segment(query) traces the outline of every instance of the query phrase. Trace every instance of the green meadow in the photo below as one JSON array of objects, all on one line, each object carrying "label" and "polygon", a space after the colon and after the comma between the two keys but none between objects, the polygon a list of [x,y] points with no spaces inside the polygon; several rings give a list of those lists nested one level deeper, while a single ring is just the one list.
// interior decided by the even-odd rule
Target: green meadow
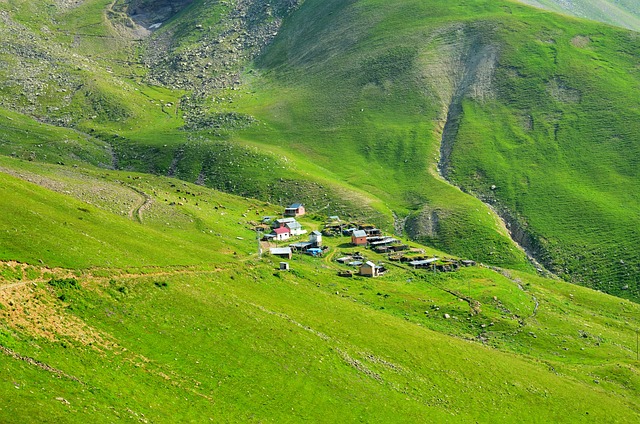
[{"label": "green meadow", "polygon": [[[323,259],[298,254],[290,261],[291,271],[277,271],[279,258],[258,254],[250,225],[253,217],[277,213],[280,208],[168,179],[126,172],[74,170],[59,165],[37,166],[15,160],[3,160],[2,197],[27,213],[12,212],[3,234],[0,338],[3,350],[3,403],[0,413],[3,422],[56,419],[70,422],[126,420],[155,422],[212,421],[414,421],[429,416],[445,422],[488,421],[522,422],[544,420],[557,422],[635,420],[638,414],[637,371],[634,330],[639,326],[637,304],[563,282],[479,265],[448,273],[435,273],[388,261],[386,256],[365,250],[366,259],[386,262],[389,270],[382,278],[338,278],[337,272],[348,268],[333,259],[355,250],[345,237],[324,237],[329,250]],[[148,190],[152,205],[134,217],[110,200],[109,195],[122,200]],[[323,219],[302,217],[305,228],[321,228]],[[429,255],[444,255],[439,252],[423,247]]]},{"label": "green meadow", "polygon": [[[513,1],[417,0],[194,1],[182,6],[152,33],[138,26],[126,9],[137,7],[152,18],[163,1],[89,0],[81,2],[0,0],[0,331],[0,422],[420,422],[636,422],[640,414],[638,355],[640,249],[638,104],[640,38],[632,31],[535,9]],[[299,219],[307,231],[322,229],[328,216],[374,225],[410,246],[410,255],[476,262],[451,273],[416,269],[387,255],[351,246],[349,237],[323,237],[328,250],[319,258],[295,253],[288,272],[278,270],[281,259],[259,251],[256,228],[264,216],[278,216],[289,203],[303,202],[309,213]],[[389,270],[379,278],[337,276],[352,268],[334,260],[357,251]],[[591,17],[618,24],[626,2],[617,11]]]}]

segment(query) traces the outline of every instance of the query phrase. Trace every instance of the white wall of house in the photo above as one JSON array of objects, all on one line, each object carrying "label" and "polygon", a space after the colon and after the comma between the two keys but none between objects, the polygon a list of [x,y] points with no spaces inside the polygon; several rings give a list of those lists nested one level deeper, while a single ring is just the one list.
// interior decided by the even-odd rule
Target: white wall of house
[{"label": "white wall of house", "polygon": [[280,241],[289,239],[291,235],[289,232],[283,232],[285,233],[277,234],[275,239]]}]

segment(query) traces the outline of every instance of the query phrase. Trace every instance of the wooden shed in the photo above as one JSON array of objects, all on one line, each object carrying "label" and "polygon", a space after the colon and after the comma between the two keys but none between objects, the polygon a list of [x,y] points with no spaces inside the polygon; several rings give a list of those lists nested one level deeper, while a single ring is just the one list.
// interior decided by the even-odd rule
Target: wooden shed
[{"label": "wooden shed", "polygon": [[378,268],[373,262],[369,261],[366,262],[360,266],[360,270],[359,271],[360,275],[371,277],[376,277],[379,275]]},{"label": "wooden shed", "polygon": [[271,255],[283,258],[290,259],[292,258],[292,249],[288,247],[284,247],[286,248],[272,248],[270,249],[270,253]]}]

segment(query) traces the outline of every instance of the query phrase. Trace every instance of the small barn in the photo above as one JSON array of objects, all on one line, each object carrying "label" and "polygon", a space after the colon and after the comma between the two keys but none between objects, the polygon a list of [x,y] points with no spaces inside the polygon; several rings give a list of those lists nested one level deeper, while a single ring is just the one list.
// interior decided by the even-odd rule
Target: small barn
[{"label": "small barn", "polygon": [[359,273],[363,276],[373,277],[377,277],[379,275],[378,268],[373,262],[369,261],[368,261],[363,264],[360,267]]},{"label": "small barn", "polygon": [[367,234],[369,236],[381,236],[382,234],[382,230],[375,228],[364,228],[364,230]]},{"label": "small barn", "polygon": [[322,234],[318,231],[312,231],[310,235],[309,242],[315,247],[321,247],[322,245]]},{"label": "small barn", "polygon": [[300,203],[295,203],[288,206],[290,207],[285,208],[284,216],[288,216],[293,217],[304,215],[306,212],[304,206]]},{"label": "small barn", "polygon": [[271,255],[283,258],[290,259],[292,258],[292,252],[291,248],[287,247],[283,247],[285,248],[270,248],[270,253]]},{"label": "small barn", "polygon": [[291,237],[291,233],[290,230],[286,227],[278,227],[280,228],[276,228],[271,232],[274,236],[275,240],[276,240],[280,241],[289,239]]},{"label": "small barn", "polygon": [[392,244],[395,244],[399,242],[397,239],[390,237],[376,237],[373,241],[371,237],[367,240],[370,241],[372,247],[384,246],[388,246]]},{"label": "small barn", "polygon": [[367,244],[367,235],[365,231],[363,230],[354,230],[351,236],[351,241],[353,245],[360,246],[366,246]]},{"label": "small barn", "polygon": [[304,252],[313,247],[312,243],[308,242],[299,242],[288,245],[295,251]]},{"label": "small barn", "polygon": [[358,228],[352,227],[348,228],[346,228],[342,230],[342,234],[345,236],[349,236],[353,235],[353,232],[358,230],[356,229]]},{"label": "small barn", "polygon": [[416,269],[424,269],[433,268],[435,264],[439,259],[440,258],[436,257],[422,260],[417,260],[411,261],[408,263]]}]

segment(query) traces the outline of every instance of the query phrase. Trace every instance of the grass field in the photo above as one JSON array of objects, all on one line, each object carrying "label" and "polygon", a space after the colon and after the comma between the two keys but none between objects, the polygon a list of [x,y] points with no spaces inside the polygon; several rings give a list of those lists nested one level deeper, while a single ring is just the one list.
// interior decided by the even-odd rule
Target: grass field
[{"label": "grass field", "polygon": [[[638,355],[640,249],[638,181],[638,37],[634,32],[543,12],[511,1],[325,0],[255,2],[195,0],[147,37],[126,15],[125,1],[88,0],[74,6],[64,2],[0,0],[0,309],[0,421],[124,422],[424,422],[636,422],[640,414]],[[376,225],[425,255],[476,260],[477,265],[450,272],[418,270],[367,249],[351,248],[348,237],[324,237],[329,251],[321,258],[295,254],[288,272],[278,271],[279,258],[259,254],[254,226],[296,200],[306,204],[309,214],[300,220],[307,230],[321,229],[328,214]],[[348,268],[333,259],[358,250],[390,270],[381,278],[337,277]],[[553,274],[536,269],[512,237]]]},{"label": "grass field", "polygon": [[[480,420],[574,422],[581,419],[609,422],[612,416],[628,421],[637,418],[638,386],[634,328],[638,328],[638,305],[586,289],[524,273],[476,266],[451,273],[433,273],[390,263],[387,275],[376,279],[336,277],[336,271],[346,268],[332,259],[352,251],[345,238],[324,238],[330,248],[325,258],[294,256],[289,273],[276,271],[278,259],[266,255],[260,260],[246,220],[258,210],[260,215],[277,213],[271,206],[184,184],[177,180],[123,172],[78,170],[55,165],[43,167],[15,160],[3,160],[3,197],[32,212],[5,215],[0,283],[0,338],[3,356],[2,422],[20,422],[24,416],[73,422],[125,420],[172,421],[315,420],[413,421],[427,415],[449,422]],[[153,203],[137,218],[113,206],[109,195],[122,200],[148,190]],[[323,223],[313,218],[301,219],[306,228],[317,228]],[[42,236],[54,232],[45,225],[59,228],[55,242]],[[386,261],[385,257],[367,250],[369,260]],[[92,186],[104,201],[82,189]],[[163,200],[184,202],[184,206],[168,206]],[[187,204],[183,195],[199,190]],[[443,254],[427,249],[427,254]]]}]

